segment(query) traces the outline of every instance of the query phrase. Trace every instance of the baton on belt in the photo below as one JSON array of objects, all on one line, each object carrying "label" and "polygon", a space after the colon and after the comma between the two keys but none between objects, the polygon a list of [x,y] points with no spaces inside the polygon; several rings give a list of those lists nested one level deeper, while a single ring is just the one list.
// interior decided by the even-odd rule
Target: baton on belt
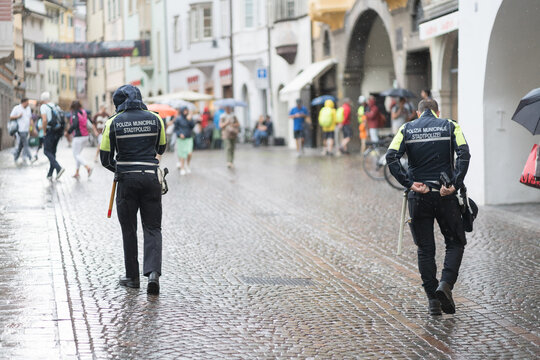
[{"label": "baton on belt", "polygon": [[109,205],[107,216],[107,218],[110,218],[111,216],[113,206],[115,195],[117,183],[117,180],[116,175],[113,182],[112,188]]},{"label": "baton on belt", "polygon": [[403,195],[402,208],[401,210],[400,225],[398,238],[397,255],[402,255],[403,235],[404,229],[406,221],[405,222],[407,203],[409,189],[408,189],[404,191]]}]

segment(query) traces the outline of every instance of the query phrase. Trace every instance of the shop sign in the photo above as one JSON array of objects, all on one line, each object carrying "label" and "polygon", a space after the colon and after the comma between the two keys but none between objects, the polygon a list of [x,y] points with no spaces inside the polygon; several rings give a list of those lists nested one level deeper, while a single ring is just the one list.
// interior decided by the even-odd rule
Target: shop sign
[{"label": "shop sign", "polygon": [[450,32],[458,29],[459,23],[459,12],[457,11],[438,18],[425,23],[420,24],[419,29],[419,36],[420,40],[425,40],[439,36]]}]

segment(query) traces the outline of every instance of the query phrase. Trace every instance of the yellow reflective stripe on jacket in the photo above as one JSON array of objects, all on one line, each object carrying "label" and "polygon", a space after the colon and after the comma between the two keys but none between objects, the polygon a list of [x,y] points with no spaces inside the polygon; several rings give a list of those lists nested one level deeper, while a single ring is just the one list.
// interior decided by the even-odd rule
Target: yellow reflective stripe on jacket
[{"label": "yellow reflective stripe on jacket", "polygon": [[405,124],[399,128],[399,129],[397,133],[394,137],[388,149],[391,150],[399,151],[401,144],[404,138],[402,131],[405,126]]},{"label": "yellow reflective stripe on jacket", "polygon": [[455,128],[454,130],[454,134],[456,141],[457,146],[460,146],[468,144],[467,143],[464,136],[460,126],[458,123],[450,119],[447,120],[454,124]]},{"label": "yellow reflective stripe on jacket", "polygon": [[110,136],[109,138],[110,132],[110,127],[114,118],[120,114],[121,112],[116,114],[110,118],[106,121],[104,131],[103,129],[102,141],[100,145],[100,150],[111,152],[110,140]]},{"label": "yellow reflective stripe on jacket", "polygon": [[164,123],[162,119],[159,115],[154,112],[149,110],[144,110],[146,111],[153,114],[155,116],[159,119],[161,126],[161,128],[159,138],[159,145],[166,145],[166,136]]}]

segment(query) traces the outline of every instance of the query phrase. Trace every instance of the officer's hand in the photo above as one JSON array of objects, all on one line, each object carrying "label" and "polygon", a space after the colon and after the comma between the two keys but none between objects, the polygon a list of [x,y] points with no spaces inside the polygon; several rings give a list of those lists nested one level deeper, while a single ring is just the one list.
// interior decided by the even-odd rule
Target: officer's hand
[{"label": "officer's hand", "polygon": [[429,192],[429,188],[426,184],[419,182],[414,182],[410,189],[415,192],[424,194],[428,192]]},{"label": "officer's hand", "polygon": [[450,195],[456,191],[455,187],[453,185],[449,187],[446,187],[443,185],[440,190],[441,197],[442,196],[446,196]]},{"label": "officer's hand", "polygon": [[185,135],[184,134],[180,134],[180,138],[183,139],[185,138]]}]

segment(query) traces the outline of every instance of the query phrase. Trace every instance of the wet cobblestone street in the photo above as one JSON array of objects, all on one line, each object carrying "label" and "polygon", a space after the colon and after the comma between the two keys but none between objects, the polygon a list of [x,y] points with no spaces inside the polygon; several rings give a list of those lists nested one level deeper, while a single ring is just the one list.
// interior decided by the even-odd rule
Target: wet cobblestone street
[{"label": "wet cobblestone street", "polygon": [[[362,172],[360,156],[328,158],[314,152],[298,159],[287,149],[240,147],[234,170],[227,170],[223,151],[196,151],[190,176],[179,176],[172,153],[166,153],[163,163],[172,171],[168,178],[169,192],[163,198],[163,271],[160,297],[146,295],[146,279],[138,290],[119,287],[117,280],[124,270],[120,227],[114,209],[112,219],[105,218],[113,175],[97,164],[91,179],[73,180],[74,162],[64,140],[59,150],[59,160],[67,170],[61,180],[50,183],[45,178],[48,164],[43,156],[34,166],[14,166],[9,151],[0,152],[0,359],[67,358],[96,359],[257,358],[422,358],[433,359],[540,358],[539,309],[540,205],[483,206],[474,232],[469,235],[460,275],[454,291],[457,314],[430,317],[416,264],[416,250],[408,229],[405,234],[403,256],[395,256],[402,193],[381,182],[373,181]],[[436,226],[439,267],[442,263],[442,239]],[[142,230],[139,224],[139,257],[142,263]],[[86,148],[85,158],[92,159],[96,148]]]}]

